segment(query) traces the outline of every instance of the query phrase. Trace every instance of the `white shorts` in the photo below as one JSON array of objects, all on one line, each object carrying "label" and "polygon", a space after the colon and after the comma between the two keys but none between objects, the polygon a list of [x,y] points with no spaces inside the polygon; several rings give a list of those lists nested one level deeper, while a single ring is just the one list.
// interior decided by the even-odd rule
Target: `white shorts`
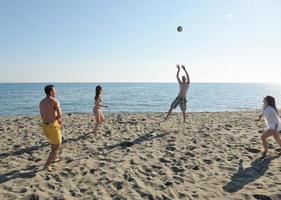
[{"label": "white shorts", "polygon": [[[275,124],[268,124],[266,130],[274,130],[275,128]],[[281,124],[279,124],[277,130],[277,132],[280,132],[281,130]]]}]

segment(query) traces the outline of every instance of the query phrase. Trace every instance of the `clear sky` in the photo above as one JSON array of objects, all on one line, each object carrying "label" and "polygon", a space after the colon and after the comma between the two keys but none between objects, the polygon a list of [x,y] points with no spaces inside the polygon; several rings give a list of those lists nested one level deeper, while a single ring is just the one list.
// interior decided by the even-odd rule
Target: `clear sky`
[{"label": "clear sky", "polygon": [[[39,0],[0,0],[0,82],[148,82],[175,82],[176,63],[186,64],[193,82],[260,82],[281,83],[281,0],[130,0]],[[183,26],[183,32],[179,33],[175,30],[179,24]]]}]

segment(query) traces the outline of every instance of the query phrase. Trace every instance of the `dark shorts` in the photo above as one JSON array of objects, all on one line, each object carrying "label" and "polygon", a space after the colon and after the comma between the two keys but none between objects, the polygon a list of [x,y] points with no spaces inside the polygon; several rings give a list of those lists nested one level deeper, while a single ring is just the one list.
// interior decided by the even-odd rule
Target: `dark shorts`
[{"label": "dark shorts", "polygon": [[179,105],[180,105],[181,111],[184,112],[186,111],[186,106],[187,102],[186,98],[180,97],[178,95],[178,98],[177,96],[173,102],[172,101],[171,108],[174,109]]}]

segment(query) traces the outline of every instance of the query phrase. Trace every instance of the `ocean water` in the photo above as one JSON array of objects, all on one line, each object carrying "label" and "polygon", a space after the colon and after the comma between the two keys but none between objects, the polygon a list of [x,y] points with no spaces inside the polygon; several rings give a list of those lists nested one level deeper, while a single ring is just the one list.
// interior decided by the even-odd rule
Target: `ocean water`
[{"label": "ocean water", "polygon": [[[271,95],[275,97],[277,101],[277,107],[281,102],[281,85],[267,84],[228,83],[191,83],[187,98],[188,102],[187,107],[188,111],[195,112],[234,111],[250,109],[260,109],[262,105],[262,100],[264,96]],[[103,103],[110,107],[103,110],[106,112],[166,112],[174,99],[178,93],[178,83],[103,83],[104,92],[103,97]],[[23,115],[39,115],[38,106],[41,99],[45,97],[44,90],[45,83],[0,83],[0,116]],[[57,97],[61,103],[62,110],[66,113],[86,112],[87,113],[92,112],[93,107],[96,83],[55,83],[57,91]],[[178,107],[175,111],[180,111]]]}]

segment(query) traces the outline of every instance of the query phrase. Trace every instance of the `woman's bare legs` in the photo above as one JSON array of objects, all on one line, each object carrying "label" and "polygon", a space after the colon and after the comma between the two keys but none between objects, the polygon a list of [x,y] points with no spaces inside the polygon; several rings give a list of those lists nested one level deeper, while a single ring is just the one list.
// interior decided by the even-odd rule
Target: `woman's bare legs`
[{"label": "woman's bare legs", "polygon": [[279,144],[279,145],[281,149],[281,140],[279,134],[280,133],[274,133],[273,136],[276,142]]},{"label": "woman's bare legs", "polygon": [[94,129],[94,133],[93,131],[95,137],[97,134],[98,126],[99,128],[99,123],[96,123]]},{"label": "woman's bare legs", "polygon": [[263,156],[266,156],[268,152],[267,141],[266,141],[268,137],[272,136],[273,134],[274,136],[274,130],[267,130],[261,137],[262,143],[264,147],[264,151]]}]

